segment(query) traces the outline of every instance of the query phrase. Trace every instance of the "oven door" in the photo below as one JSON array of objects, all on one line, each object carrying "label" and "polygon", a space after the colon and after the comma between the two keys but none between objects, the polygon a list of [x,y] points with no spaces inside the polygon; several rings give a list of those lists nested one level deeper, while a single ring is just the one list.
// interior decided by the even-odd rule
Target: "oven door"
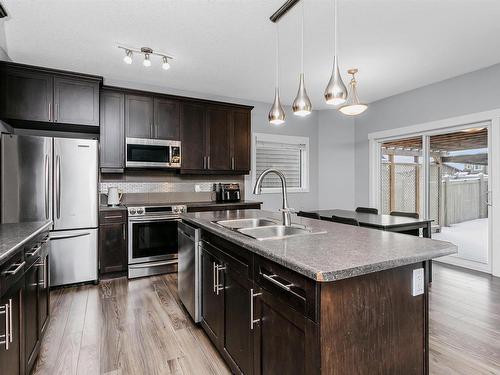
[{"label": "oven door", "polygon": [[152,217],[138,217],[136,218],[130,218],[128,224],[128,263],[132,264],[172,259],[178,259],[178,249],[177,228],[178,218]]},{"label": "oven door", "polygon": [[130,168],[131,167],[142,168],[146,167],[159,168],[167,168],[171,166],[171,152],[169,142],[161,140],[127,138],[126,147],[126,167]]}]

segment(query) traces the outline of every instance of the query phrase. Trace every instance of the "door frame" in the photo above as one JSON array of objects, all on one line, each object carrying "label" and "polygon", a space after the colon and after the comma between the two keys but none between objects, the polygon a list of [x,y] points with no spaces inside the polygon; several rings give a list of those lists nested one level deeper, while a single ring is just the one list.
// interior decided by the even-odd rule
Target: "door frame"
[{"label": "door frame", "polygon": [[[369,201],[371,207],[381,208],[380,197],[380,144],[388,140],[416,136],[423,136],[424,148],[429,136],[437,134],[469,128],[475,124],[489,122],[488,145],[488,154],[489,160],[488,171],[492,205],[488,210],[489,222],[489,266],[487,270],[481,270],[488,272],[495,276],[500,276],[500,231],[493,231],[495,223],[500,224],[500,205],[495,205],[496,201],[500,202],[500,173],[493,172],[500,169],[500,108],[495,110],[480,112],[413,125],[371,133],[368,135],[369,145]],[[428,181],[427,166],[424,162],[424,181]],[[427,196],[427,187],[424,183],[424,196]],[[423,214],[427,214],[426,208]]]}]

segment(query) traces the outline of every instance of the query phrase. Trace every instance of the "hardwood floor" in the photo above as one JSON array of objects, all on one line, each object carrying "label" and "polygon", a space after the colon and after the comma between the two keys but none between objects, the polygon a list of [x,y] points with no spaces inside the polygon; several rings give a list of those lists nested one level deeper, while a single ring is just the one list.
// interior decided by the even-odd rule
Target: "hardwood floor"
[{"label": "hardwood floor", "polygon": [[[46,375],[61,374],[106,374],[111,375],[148,374],[230,374],[229,370],[202,330],[193,324],[177,298],[175,273],[161,276],[128,281],[124,278],[101,282],[99,286],[89,285],[52,291],[52,317],[34,373]],[[430,305],[430,364],[431,374],[500,374],[500,279],[435,263]]]}]

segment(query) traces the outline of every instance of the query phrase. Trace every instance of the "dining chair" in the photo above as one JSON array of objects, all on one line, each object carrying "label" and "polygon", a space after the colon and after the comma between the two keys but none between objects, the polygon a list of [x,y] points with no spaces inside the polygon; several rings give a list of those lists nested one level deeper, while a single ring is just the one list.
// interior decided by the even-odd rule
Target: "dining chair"
[{"label": "dining chair", "polygon": [[356,226],[359,226],[359,221],[353,218],[343,217],[333,215],[331,219],[332,220],[328,219],[326,220],[332,221],[338,223]]},{"label": "dining chair", "polygon": [[364,207],[357,207],[355,211],[361,213],[367,213],[374,214],[378,215],[378,209],[374,208]]},{"label": "dining chair", "polygon": [[415,212],[411,212],[395,211],[391,211],[390,214],[392,216],[396,216],[407,217],[412,218],[419,219],[419,214]]},{"label": "dining chair", "polygon": [[314,212],[310,212],[300,211],[297,214],[297,216],[299,216],[314,219],[320,220],[321,218],[319,214]]}]

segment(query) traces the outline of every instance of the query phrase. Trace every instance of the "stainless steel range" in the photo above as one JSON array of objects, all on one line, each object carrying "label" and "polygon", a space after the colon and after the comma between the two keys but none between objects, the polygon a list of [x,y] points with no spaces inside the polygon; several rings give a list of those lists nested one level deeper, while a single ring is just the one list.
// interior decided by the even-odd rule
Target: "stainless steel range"
[{"label": "stainless steel range", "polygon": [[128,277],[133,278],[153,275],[177,271],[178,248],[177,229],[177,225],[180,220],[179,214],[186,211],[186,205],[167,205],[133,206],[129,205],[128,207]]}]

